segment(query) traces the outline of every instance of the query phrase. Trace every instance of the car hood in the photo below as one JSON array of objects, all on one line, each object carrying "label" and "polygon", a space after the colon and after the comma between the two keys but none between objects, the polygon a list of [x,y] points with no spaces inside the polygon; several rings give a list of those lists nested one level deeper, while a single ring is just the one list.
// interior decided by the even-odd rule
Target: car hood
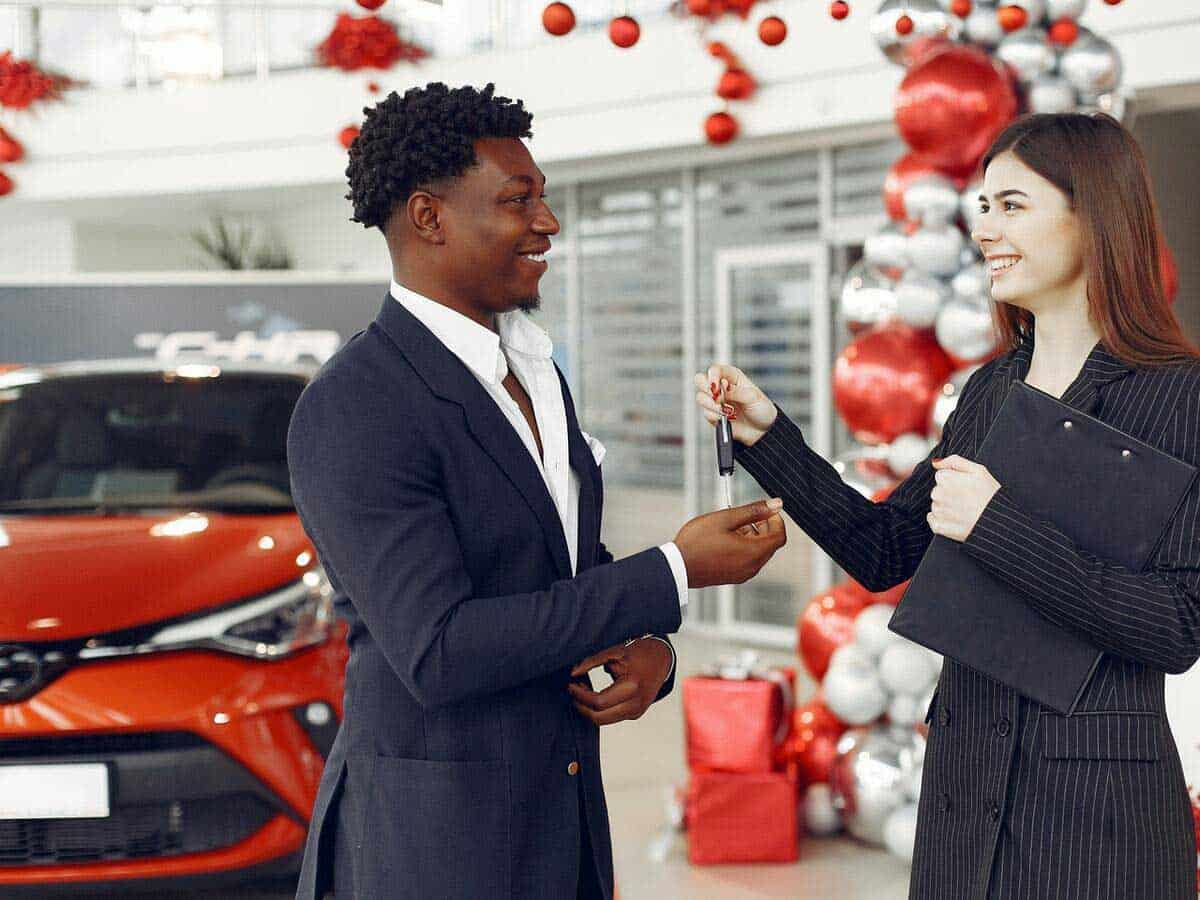
[{"label": "car hood", "polygon": [[0,516],[0,641],[54,641],[89,636],[183,615],[250,597],[291,582],[316,563],[312,548],[295,514],[239,515],[182,511],[114,516],[47,515]]}]

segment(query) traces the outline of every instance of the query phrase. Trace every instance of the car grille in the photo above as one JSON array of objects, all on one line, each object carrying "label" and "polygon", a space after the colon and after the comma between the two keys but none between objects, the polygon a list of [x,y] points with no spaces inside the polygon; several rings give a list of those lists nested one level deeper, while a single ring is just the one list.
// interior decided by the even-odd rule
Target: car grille
[{"label": "car grille", "polygon": [[231,845],[248,837],[267,823],[276,813],[267,803],[253,794],[243,793],[210,798],[114,808],[110,817],[103,819],[68,819],[0,821],[0,865],[47,865],[162,857],[212,850]]}]

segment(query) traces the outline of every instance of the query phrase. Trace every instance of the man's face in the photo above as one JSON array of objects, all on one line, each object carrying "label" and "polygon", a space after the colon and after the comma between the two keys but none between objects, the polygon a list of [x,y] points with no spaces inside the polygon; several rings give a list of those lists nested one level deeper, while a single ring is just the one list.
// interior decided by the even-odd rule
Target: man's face
[{"label": "man's face", "polygon": [[501,313],[517,308],[535,310],[539,300],[538,284],[547,267],[544,256],[551,246],[550,238],[559,232],[559,223],[543,199],[545,179],[522,141],[516,138],[491,138],[475,141],[478,164],[450,183],[442,193],[441,220],[445,235],[447,276],[457,290],[486,311]]}]

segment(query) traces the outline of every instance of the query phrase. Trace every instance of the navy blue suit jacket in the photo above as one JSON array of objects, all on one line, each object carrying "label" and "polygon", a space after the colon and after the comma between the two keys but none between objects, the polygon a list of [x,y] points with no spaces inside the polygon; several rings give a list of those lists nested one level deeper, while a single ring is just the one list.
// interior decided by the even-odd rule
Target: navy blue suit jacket
[{"label": "navy blue suit jacket", "polygon": [[[655,547],[616,562],[599,541],[603,481],[582,435],[564,383],[571,465],[580,481],[577,575],[573,576],[561,521],[535,462],[508,420],[465,365],[389,294],[375,322],[351,338],[308,385],[297,403],[287,439],[294,503],[334,588],[353,606],[344,718],[323,775],[307,842],[298,898],[320,898],[329,881],[335,827],[352,860],[354,892],[358,898],[574,898],[580,863],[581,828],[587,828],[601,882],[612,895],[611,845],[599,766],[598,729],[575,710],[566,688],[571,667],[594,652],[647,632],[674,633],[682,622],[676,585],[666,557]],[[355,795],[352,816],[338,800]]]}]

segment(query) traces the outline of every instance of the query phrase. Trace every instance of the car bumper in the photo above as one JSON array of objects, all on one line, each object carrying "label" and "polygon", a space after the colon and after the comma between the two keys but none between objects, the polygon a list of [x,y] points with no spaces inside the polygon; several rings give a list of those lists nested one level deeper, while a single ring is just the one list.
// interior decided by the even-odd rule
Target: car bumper
[{"label": "car bumper", "polygon": [[[35,886],[134,885],[199,876],[274,873],[296,867],[324,763],[322,751],[341,711],[345,648],[341,626],[329,642],[281,661],[261,662],[208,652],[182,652],[87,664],[70,671],[21,704],[0,705],[0,760],[4,763],[104,762],[109,770],[111,816],[106,819],[0,821],[0,886]],[[312,703],[323,704],[334,715],[324,729],[307,725],[304,710]]]}]

